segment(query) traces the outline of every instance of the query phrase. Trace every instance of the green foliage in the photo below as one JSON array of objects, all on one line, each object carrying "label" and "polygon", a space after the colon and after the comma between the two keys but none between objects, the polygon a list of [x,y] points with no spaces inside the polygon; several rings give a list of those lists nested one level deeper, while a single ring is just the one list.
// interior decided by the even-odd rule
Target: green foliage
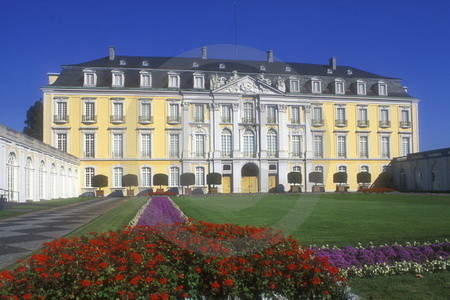
[{"label": "green foliage", "polygon": [[154,185],[163,186],[163,185],[166,186],[168,185],[168,175],[160,173],[153,175],[153,181]]},{"label": "green foliage", "polygon": [[195,174],[193,173],[184,173],[180,175],[180,184],[183,186],[187,186],[194,185],[195,183]]},{"label": "green foliage", "polygon": [[309,182],[313,182],[315,184],[319,183],[323,183],[323,173],[321,172],[312,172],[310,173],[309,174]]},{"label": "green foliage", "polygon": [[100,191],[102,187],[107,187],[108,185],[108,177],[105,175],[100,174],[92,177],[91,181],[92,183],[92,187],[96,187],[100,189]]},{"label": "green foliage", "polygon": [[26,119],[24,122],[26,126],[23,128],[23,133],[38,140],[43,141],[43,109],[42,98],[33,104],[27,111]]},{"label": "green foliage", "polygon": [[368,172],[359,172],[357,175],[357,182],[360,183],[367,184],[371,182],[371,174]]},{"label": "green foliage", "polygon": [[133,174],[127,174],[122,177],[122,182],[123,186],[128,187],[138,186],[138,179],[137,175]]},{"label": "green foliage", "polygon": [[222,175],[220,173],[216,173],[215,172],[207,174],[207,184],[210,185],[218,185],[222,184]]},{"label": "green foliage", "polygon": [[347,183],[348,175],[346,172],[337,172],[333,174],[333,182],[336,183],[342,184],[343,183]]},{"label": "green foliage", "polygon": [[299,172],[289,172],[287,176],[288,178],[288,183],[294,184],[301,184],[302,182],[302,174]]}]

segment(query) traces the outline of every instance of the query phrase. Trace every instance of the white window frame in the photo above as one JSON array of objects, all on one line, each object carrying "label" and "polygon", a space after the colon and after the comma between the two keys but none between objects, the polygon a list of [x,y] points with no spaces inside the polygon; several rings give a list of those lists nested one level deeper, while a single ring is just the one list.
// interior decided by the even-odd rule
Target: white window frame
[{"label": "white window frame", "polygon": [[[363,134],[359,134],[358,141],[358,156],[361,158],[369,158],[370,156],[369,138],[369,134],[365,133]],[[363,151],[364,149],[362,148],[363,142],[361,141],[365,138],[366,139],[365,144],[365,155],[362,154],[364,154]]]},{"label": "white window frame", "polygon": [[[147,165],[144,165],[140,167],[140,172],[141,176],[140,187],[144,188],[148,188],[152,186],[152,178],[153,172],[152,167]],[[144,169],[148,169],[150,171],[148,175],[146,171],[144,174]],[[148,182],[147,182],[143,179],[147,178],[148,180]],[[147,176],[149,177],[146,177]],[[147,183],[149,184],[146,184]]]},{"label": "white window frame", "polygon": [[[203,166],[195,166],[194,170],[195,178],[195,186],[199,187],[203,187],[206,185],[206,181],[205,178],[206,174],[205,167]],[[198,174],[201,173],[197,171],[202,170],[202,174]]]},{"label": "white window frame", "polygon": [[[181,119],[181,115],[180,104],[179,102],[171,101],[173,102],[168,102],[167,110],[168,122],[169,123],[180,123]],[[176,107],[176,109],[172,110],[172,107]]]},{"label": "white window frame", "polygon": [[124,87],[124,83],[125,79],[124,72],[123,72],[119,70],[113,70],[111,71],[112,75],[112,87]]},{"label": "white window frame", "polygon": [[[314,135],[313,133],[313,153],[315,158],[323,158],[324,156],[324,135],[315,133]],[[320,149],[316,149],[316,138],[320,138]],[[319,152],[315,151],[318,150]]]},{"label": "white window frame", "polygon": [[267,105],[266,110],[267,123],[270,124],[276,124],[277,122],[277,120],[278,110],[276,105]]},{"label": "white window frame", "polygon": [[366,172],[370,173],[370,167],[367,165],[361,165],[360,168],[360,172]]},{"label": "white window frame", "polygon": [[[388,159],[392,158],[392,153],[391,149],[392,147],[391,145],[392,143],[390,134],[385,133],[379,135],[379,144],[380,158]],[[388,151],[387,155],[383,155],[385,154],[383,151],[383,138],[387,138],[388,140],[388,144],[387,151]]]},{"label": "white window frame", "polygon": [[[111,134],[111,158],[124,158],[125,156],[125,133],[122,131],[112,131]],[[121,148],[120,150],[116,150],[116,141],[115,137],[120,135],[121,137]],[[119,141],[119,139],[116,140]]]},{"label": "white window frame", "polygon": [[300,92],[300,81],[297,77],[293,76],[292,75],[289,79],[289,85],[291,94],[292,93],[296,93]]},{"label": "white window frame", "polygon": [[[169,132],[167,142],[168,140],[168,147],[167,147],[169,154],[168,152],[168,157],[170,158],[174,158],[179,159],[180,155],[180,133],[176,132]],[[176,141],[178,146],[176,149],[172,149],[172,142],[172,137],[176,137],[175,136],[178,138],[174,139],[173,140],[174,141]]]},{"label": "white window frame", "polygon": [[345,84],[344,80],[340,79],[336,79],[334,82],[334,88],[335,94],[345,94]]},{"label": "white window frame", "polygon": [[97,84],[97,75],[95,71],[91,69],[85,69],[84,71],[83,69],[84,79],[84,87],[95,87]]},{"label": "white window frame", "polygon": [[315,77],[314,76],[311,80],[311,93],[317,94],[321,94],[322,92],[322,81],[319,79]]},{"label": "white window frame", "polygon": [[[348,141],[347,134],[343,133],[339,133],[337,134],[336,135],[336,157],[339,158],[347,158],[348,156]],[[341,140],[343,140],[343,149],[339,149],[341,148],[340,143],[341,145]]]},{"label": "white window frame", "polygon": [[[245,157],[255,157],[258,148],[257,146],[256,135],[254,131],[249,129],[247,129],[243,132],[242,137],[242,153],[243,153]],[[250,140],[251,136],[253,138]]]},{"label": "white window frame", "polygon": [[377,86],[378,95],[381,96],[386,96],[388,95],[387,84],[386,82],[382,81],[378,81]]},{"label": "white window frame", "polygon": [[290,118],[291,124],[300,124],[301,122],[301,111],[300,106],[291,106],[290,109]]},{"label": "white window frame", "polygon": [[169,72],[168,75],[168,87],[171,88],[179,88],[180,86],[180,77],[179,73],[173,72]]},{"label": "white window frame", "polygon": [[[357,108],[357,114],[358,114],[357,118],[358,122],[358,126],[363,127],[369,126],[369,115],[368,106],[362,105],[358,105]],[[365,111],[365,118],[363,118],[363,114],[362,111]]]},{"label": "white window frame", "polygon": [[151,88],[152,86],[152,73],[148,71],[144,70],[140,71],[140,88]]},{"label": "white window frame", "polygon": [[194,73],[193,76],[193,88],[196,89],[204,89],[205,87],[205,78],[204,74],[200,73]]},{"label": "white window frame", "polygon": [[232,131],[228,128],[223,128],[221,132],[221,156],[224,157],[230,157],[232,156],[233,146],[233,140]]},{"label": "white window frame", "polygon": [[[91,123],[95,123],[96,121],[96,113],[97,109],[96,104],[96,99],[94,98],[82,98],[83,108],[83,115],[82,122]],[[87,108],[91,106],[92,106],[92,110]]]},{"label": "white window frame", "polygon": [[[153,149],[153,143],[152,138],[153,136],[151,131],[141,131],[139,134],[139,145],[140,153],[139,153],[141,158],[145,158],[147,159],[152,157]],[[149,144],[148,147],[148,149],[144,149],[146,148],[144,142],[144,136],[148,136],[148,140],[147,140]]]},{"label": "white window frame", "polygon": [[233,112],[232,105],[230,104],[222,104],[221,107],[221,119],[222,123],[231,123],[233,120]]},{"label": "white window frame", "polygon": [[[180,166],[178,165],[173,165],[169,166],[169,187],[180,187]],[[176,174],[177,176],[178,177],[174,177],[174,172],[171,171],[176,169],[177,170]]]},{"label": "white window frame", "polygon": [[[302,141],[303,137],[302,137],[301,133],[296,132],[291,134],[290,143],[291,157],[296,158],[301,158],[302,156]],[[298,147],[294,146],[297,141],[298,138]]]},{"label": "white window frame", "polygon": [[356,85],[356,89],[357,95],[367,95],[367,83],[363,80],[357,80]]},{"label": "white window frame", "polygon": [[[96,175],[96,168],[93,166],[92,166],[88,165],[90,166],[85,166],[84,171],[84,187],[87,188],[91,188],[92,186],[92,177]],[[87,171],[88,169],[93,171],[92,174],[88,174]],[[88,175],[93,175],[91,176],[90,177],[88,181]]]},{"label": "white window frame", "polygon": [[[406,156],[411,153],[412,153],[412,135],[410,134],[400,134],[399,137],[399,143],[400,147],[399,151],[401,156]],[[407,152],[409,153],[405,153],[403,143],[403,139],[406,138],[408,139],[408,148]]]},{"label": "white window frame", "polygon": [[[86,158],[95,158],[96,156],[97,141],[96,136],[96,132],[91,130],[87,131],[83,131],[83,157]],[[92,140],[86,138],[89,136],[87,135],[92,136]]]},{"label": "white window frame", "polygon": [[205,119],[205,114],[206,116],[205,109],[205,105],[203,104],[194,104],[193,107],[193,112],[194,122],[199,123],[204,123]]},{"label": "white window frame", "polygon": [[278,132],[274,128],[270,128],[267,132],[267,153],[268,157],[277,157],[278,155],[279,147],[278,136]]},{"label": "white window frame", "polygon": [[[111,187],[114,188],[123,188],[123,183],[122,178],[125,173],[125,170],[123,166],[119,165],[116,165],[112,167],[112,178]],[[121,174],[120,178],[115,177],[119,174]],[[118,171],[121,170],[121,172],[115,172]],[[119,180],[121,184],[119,186]]]}]

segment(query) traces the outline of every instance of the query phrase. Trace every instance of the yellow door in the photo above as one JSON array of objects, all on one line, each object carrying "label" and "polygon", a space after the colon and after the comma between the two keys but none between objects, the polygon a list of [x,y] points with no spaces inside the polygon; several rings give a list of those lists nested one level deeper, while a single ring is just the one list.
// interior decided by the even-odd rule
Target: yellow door
[{"label": "yellow door", "polygon": [[269,192],[272,189],[276,188],[278,184],[277,179],[277,175],[269,175]]},{"label": "yellow door", "polygon": [[254,176],[245,176],[243,177],[242,178],[242,192],[245,193],[258,193],[259,188],[258,185],[258,177]]},{"label": "yellow door", "polygon": [[231,193],[231,176],[223,176],[222,181],[222,192],[225,193]]}]

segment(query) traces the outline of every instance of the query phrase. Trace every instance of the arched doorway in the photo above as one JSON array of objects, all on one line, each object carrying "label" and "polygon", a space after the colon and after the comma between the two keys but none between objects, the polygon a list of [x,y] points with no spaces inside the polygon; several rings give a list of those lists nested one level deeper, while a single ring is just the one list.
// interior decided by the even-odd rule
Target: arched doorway
[{"label": "arched doorway", "polygon": [[8,158],[7,165],[7,195],[8,201],[18,201],[18,164],[15,153],[10,153]]},{"label": "arched doorway", "polygon": [[241,171],[242,181],[242,192],[245,193],[258,193],[259,191],[259,182],[258,178],[259,174],[259,169],[257,165],[253,163],[248,163],[243,166]]},{"label": "arched doorway", "polygon": [[401,168],[399,171],[399,190],[402,191],[406,191],[406,172],[404,168]]}]

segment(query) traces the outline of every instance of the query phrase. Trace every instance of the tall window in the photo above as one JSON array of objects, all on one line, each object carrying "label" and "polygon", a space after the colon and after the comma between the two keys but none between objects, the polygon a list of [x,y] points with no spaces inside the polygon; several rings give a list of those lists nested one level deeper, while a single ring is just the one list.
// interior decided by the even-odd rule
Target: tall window
[{"label": "tall window", "polygon": [[181,186],[180,185],[179,179],[180,173],[179,168],[175,166],[171,166],[173,167],[170,167],[170,186],[175,187]]},{"label": "tall window", "polygon": [[18,194],[17,190],[18,184],[17,185],[18,177],[18,168],[15,154],[14,153],[10,153],[8,158],[7,167],[7,196],[8,200],[17,201],[18,199]]},{"label": "tall window", "polygon": [[172,158],[179,158],[179,135],[177,134],[169,134],[169,157]]},{"label": "tall window", "polygon": [[198,186],[204,186],[205,184],[205,171],[204,167],[195,167],[195,185]]},{"label": "tall window", "polygon": [[140,135],[141,137],[140,146],[141,144],[141,157],[144,158],[150,158],[151,156],[151,134],[146,133]]},{"label": "tall window", "polygon": [[366,95],[366,83],[364,81],[358,80],[357,83],[357,94],[360,95]]},{"label": "tall window", "polygon": [[124,85],[124,76],[123,72],[119,71],[112,71],[112,86],[115,87],[123,87]]},{"label": "tall window", "polygon": [[39,169],[39,180],[38,184],[39,190],[39,199],[46,199],[45,194],[46,178],[45,165],[44,161],[41,161]]},{"label": "tall window", "polygon": [[380,110],[380,127],[389,127],[391,125],[389,121],[389,108],[387,107],[381,107]]},{"label": "tall window", "polygon": [[291,123],[294,124],[300,124],[300,107],[296,106],[292,106],[294,107],[291,107]]},{"label": "tall window", "polygon": [[95,176],[95,169],[91,167],[87,167],[86,169],[85,167],[85,187],[92,187],[92,177]]},{"label": "tall window", "polygon": [[122,158],[123,156],[123,134],[113,134],[113,150],[112,157],[115,158]]},{"label": "tall window", "polygon": [[66,122],[68,121],[67,106],[67,102],[61,101],[59,101],[55,104],[57,105],[56,110],[57,110],[56,113],[54,121],[57,122]]},{"label": "tall window", "polygon": [[390,137],[388,136],[382,136],[381,139],[381,154],[382,158],[389,158],[390,156]]},{"label": "tall window", "polygon": [[111,117],[111,122],[123,122],[124,120],[123,107],[123,103],[121,102],[114,102],[113,105],[113,114]]},{"label": "tall window", "polygon": [[250,130],[246,130],[244,133],[243,138],[243,148],[244,156],[249,157],[254,157],[255,155],[255,151],[256,147],[255,142],[255,137],[254,133]]},{"label": "tall window", "polygon": [[345,94],[345,90],[344,81],[340,80],[336,80],[335,83],[335,94]]},{"label": "tall window", "polygon": [[313,114],[312,125],[315,126],[319,126],[323,125],[322,108],[321,106],[313,106],[312,111],[313,109]]},{"label": "tall window", "polygon": [[295,77],[291,77],[290,80],[290,92],[300,92],[300,81]]},{"label": "tall window", "polygon": [[168,122],[180,122],[179,105],[175,103],[171,103],[170,105],[169,103],[169,111]]},{"label": "tall window", "polygon": [[152,179],[151,172],[151,168],[149,167],[142,167],[141,171],[142,175],[142,181],[141,183],[142,187],[150,187],[151,185],[151,177]]},{"label": "tall window", "polygon": [[378,81],[378,94],[382,96],[388,95],[387,94],[387,84],[384,82],[380,81],[379,83]]},{"label": "tall window", "polygon": [[231,105],[222,105],[221,108],[221,112],[222,122],[225,123],[231,123],[232,121],[232,109]]},{"label": "tall window", "polygon": [[317,158],[323,158],[323,136],[319,135],[315,135],[317,136],[314,136],[314,156]]},{"label": "tall window", "polygon": [[96,75],[95,71],[87,69],[87,70],[82,71],[84,72],[84,86],[87,87],[95,87],[96,85]]},{"label": "tall window", "polygon": [[410,137],[402,137],[401,140],[402,145],[401,146],[401,155],[404,156],[408,155],[410,152]]},{"label": "tall window", "polygon": [[277,133],[274,129],[270,129],[267,134],[267,153],[269,157],[277,157],[278,153],[278,142]]},{"label": "tall window", "polygon": [[253,123],[254,121],[254,117],[253,104],[248,102],[246,102],[245,104],[244,102],[243,108],[244,114],[243,119],[243,123]]},{"label": "tall window", "polygon": [[67,152],[67,134],[65,133],[58,133],[57,136],[57,148],[62,151]]},{"label": "tall window", "polygon": [[277,110],[276,106],[268,106],[267,109],[267,123],[271,124],[275,124],[277,120],[276,115],[277,117]]},{"label": "tall window", "polygon": [[224,129],[221,134],[221,156],[224,157],[231,157],[232,153],[232,134],[230,130],[226,129]]},{"label": "tall window", "polygon": [[26,160],[25,169],[25,181],[26,199],[28,200],[32,200],[33,198],[33,178],[32,161],[30,157],[29,156]]},{"label": "tall window", "polygon": [[301,136],[299,135],[292,135],[291,138],[291,156],[294,157],[300,157],[302,156],[301,147]]},{"label": "tall window", "polygon": [[204,89],[205,84],[204,75],[202,74],[197,74],[199,73],[193,75],[195,76],[193,77],[194,81],[194,89]]},{"label": "tall window", "polygon": [[336,126],[344,126],[347,124],[346,117],[345,107],[341,106],[337,106],[339,107],[336,107]]},{"label": "tall window", "polygon": [[194,149],[195,153],[194,154],[195,157],[204,157],[205,155],[205,134],[201,133],[198,133],[194,135],[194,144],[195,142]]},{"label": "tall window", "polygon": [[168,79],[168,87],[171,88],[179,88],[180,84],[180,79],[179,74],[175,73],[170,74],[169,72]]},{"label": "tall window", "polygon": [[91,133],[88,133],[84,134],[84,144],[85,148],[84,155],[85,158],[94,158],[95,156],[95,134]]},{"label": "tall window", "polygon": [[194,105],[194,121],[197,122],[204,122],[204,116],[205,114],[204,109],[204,105],[202,104],[198,104]]},{"label": "tall window", "polygon": [[342,136],[338,136],[338,141],[337,148],[338,157],[341,158],[346,158],[347,155],[346,150],[347,146],[346,145],[346,136],[340,135]]},{"label": "tall window", "polygon": [[114,167],[113,170],[113,187],[122,187],[122,186],[123,168],[119,167]]},{"label": "tall window", "polygon": [[359,138],[360,156],[362,158],[368,158],[369,154],[368,153],[369,149],[368,146],[368,136],[360,136]]},{"label": "tall window", "polygon": [[142,123],[151,123],[152,121],[151,103],[149,102],[141,102],[140,106],[141,110],[139,118],[139,121]]},{"label": "tall window", "polygon": [[369,125],[368,120],[368,112],[367,107],[359,107],[358,110],[358,126],[367,126]]},{"label": "tall window", "polygon": [[86,101],[85,103],[84,101],[84,116],[83,114],[82,121],[85,122],[94,122],[96,121],[95,106],[95,102],[90,101]]},{"label": "tall window", "polygon": [[407,109],[402,109],[401,112],[401,117],[400,126],[403,127],[410,127],[410,117],[409,110]]},{"label": "tall window", "polygon": [[146,71],[141,71],[140,74],[140,87],[143,88],[150,88],[152,85],[152,77],[151,73],[150,73]]},{"label": "tall window", "polygon": [[311,92],[314,93],[320,93],[322,92],[321,87],[321,81],[317,79],[312,79],[311,82]]}]

